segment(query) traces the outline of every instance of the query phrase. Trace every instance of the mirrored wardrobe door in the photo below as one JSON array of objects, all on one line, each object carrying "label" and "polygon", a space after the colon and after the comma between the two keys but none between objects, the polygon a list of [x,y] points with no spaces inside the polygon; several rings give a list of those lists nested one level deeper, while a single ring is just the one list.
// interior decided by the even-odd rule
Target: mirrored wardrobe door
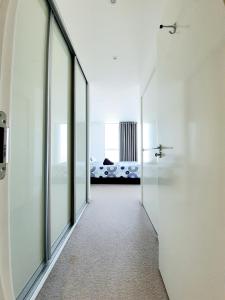
[{"label": "mirrored wardrobe door", "polygon": [[51,53],[50,107],[51,115],[50,119],[51,137],[51,153],[50,184],[50,209],[51,231],[51,245],[53,251],[71,223],[71,150],[70,134],[71,126],[71,118],[72,80],[72,59],[69,49],[55,20],[52,18]]},{"label": "mirrored wardrobe door", "polygon": [[46,60],[48,32],[49,12],[48,7],[44,1],[40,0],[35,1],[25,0],[20,0],[18,4],[14,46],[14,55],[12,79],[12,97],[10,111],[10,145],[9,170],[9,188],[10,210],[11,246],[12,272],[15,296],[18,297],[24,289],[25,285],[29,289],[27,285],[31,278],[35,278],[43,267],[44,263],[44,153],[45,146],[44,137],[45,111],[46,67]]}]

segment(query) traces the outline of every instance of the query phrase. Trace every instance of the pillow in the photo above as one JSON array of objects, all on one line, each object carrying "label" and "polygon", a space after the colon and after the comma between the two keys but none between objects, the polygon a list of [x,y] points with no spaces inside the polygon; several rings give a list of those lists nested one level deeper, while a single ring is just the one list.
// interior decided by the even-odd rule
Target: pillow
[{"label": "pillow", "polygon": [[115,164],[108,159],[106,157],[104,161],[103,160],[103,165],[113,165]]},{"label": "pillow", "polygon": [[98,167],[100,164],[100,162],[96,161],[91,161],[90,164],[90,166],[94,167],[92,166]]}]

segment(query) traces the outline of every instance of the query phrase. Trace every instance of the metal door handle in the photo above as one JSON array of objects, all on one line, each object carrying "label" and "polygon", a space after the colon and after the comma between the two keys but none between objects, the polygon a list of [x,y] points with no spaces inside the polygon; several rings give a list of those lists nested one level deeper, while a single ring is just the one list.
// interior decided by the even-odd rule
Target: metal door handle
[{"label": "metal door handle", "polygon": [[162,152],[163,149],[173,149],[173,147],[165,147],[160,144],[159,145],[159,146],[151,149],[159,150],[159,152],[157,153],[155,153],[155,157],[163,158],[162,157],[164,156]]},{"label": "metal door handle", "polygon": [[161,150],[160,151],[164,149],[173,149],[173,147],[167,147],[160,144],[159,145],[159,146],[151,149],[157,150]]},{"label": "metal door handle", "polygon": [[152,149],[159,150],[159,151],[160,152],[156,153],[155,154],[156,159],[157,157],[162,158],[162,146],[160,143],[159,146]]},{"label": "metal door handle", "polygon": [[160,150],[161,149],[161,145],[157,146],[159,147],[151,148],[155,150],[159,149]]},{"label": "metal door handle", "polygon": [[161,149],[173,149],[173,147],[170,147],[162,146]]}]

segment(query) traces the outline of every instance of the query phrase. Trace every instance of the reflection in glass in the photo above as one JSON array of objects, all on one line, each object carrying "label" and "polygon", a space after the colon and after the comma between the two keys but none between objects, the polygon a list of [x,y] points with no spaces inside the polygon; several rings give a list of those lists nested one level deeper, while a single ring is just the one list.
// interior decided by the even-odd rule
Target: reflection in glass
[{"label": "reflection in glass", "polygon": [[71,92],[71,73],[72,65],[71,56],[67,46],[57,25],[54,21],[53,24],[52,51],[52,63],[51,86],[51,182],[50,193],[51,229],[51,244],[53,248],[56,246],[62,235],[70,223],[71,210],[70,197],[70,156],[69,147],[70,143],[69,138],[70,130],[70,114]]}]

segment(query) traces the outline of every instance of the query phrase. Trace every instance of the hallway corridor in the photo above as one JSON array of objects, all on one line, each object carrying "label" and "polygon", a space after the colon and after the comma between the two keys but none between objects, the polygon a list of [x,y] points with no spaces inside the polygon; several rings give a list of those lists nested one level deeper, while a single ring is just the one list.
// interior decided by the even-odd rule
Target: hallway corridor
[{"label": "hallway corridor", "polygon": [[158,270],[158,245],[156,235],[143,208],[140,206],[140,186],[92,186],[91,192],[92,200],[81,219],[40,293],[37,300],[62,300],[109,300],[164,300],[168,299],[163,283]]}]

